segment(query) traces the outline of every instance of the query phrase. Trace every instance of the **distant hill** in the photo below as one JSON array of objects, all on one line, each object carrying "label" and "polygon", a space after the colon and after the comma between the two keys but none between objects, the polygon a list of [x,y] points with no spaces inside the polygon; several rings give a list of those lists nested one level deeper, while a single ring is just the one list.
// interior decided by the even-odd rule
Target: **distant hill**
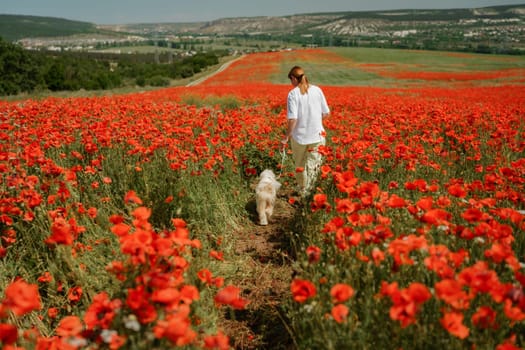
[{"label": "distant hill", "polygon": [[[309,13],[284,16],[246,17],[223,18],[206,22],[172,23],[136,23],[112,25],[101,25],[56,18],[28,16],[0,15],[0,36],[9,41],[17,41],[21,39],[50,37],[72,37],[69,43],[63,38],[57,43],[51,43],[48,38],[49,45],[72,46],[77,42],[86,38],[75,38],[73,34],[105,34],[104,42],[110,41],[106,37],[119,37],[120,42],[133,38],[134,42],[142,42],[151,41],[158,45],[170,46],[182,37],[189,38],[205,38],[234,37],[242,39],[275,40],[283,44],[292,43],[304,46],[365,46],[419,49],[472,51],[476,52],[525,54],[525,3],[518,5],[506,5],[475,8],[451,9],[416,9],[348,12]],[[34,41],[25,40],[24,47],[31,47],[35,45]]]},{"label": "distant hill", "polygon": [[417,49],[471,51],[489,53],[506,53],[521,54],[525,53],[525,3],[521,5],[507,5],[476,8],[450,9],[417,9],[301,14],[286,16],[249,17],[224,18],[208,22],[180,24],[171,23],[128,24],[116,26],[104,26],[105,29],[141,35],[159,36],[179,35],[182,33],[205,36],[234,36],[246,38],[277,39],[284,43],[296,43],[306,46],[366,46]]},{"label": "distant hill", "polygon": [[0,36],[7,41],[14,41],[28,37],[52,37],[67,36],[76,34],[93,33],[97,31],[96,25],[91,23],[51,17],[47,17],[20,15],[12,15],[0,14]]},{"label": "distant hill", "polygon": [[294,32],[305,34],[321,33],[339,35],[366,33],[378,33],[392,29],[397,30],[421,25],[428,26],[449,26],[462,25],[468,28],[478,26],[491,21],[495,21],[500,24],[512,24],[525,25],[525,3],[521,5],[509,5],[478,8],[450,9],[428,9],[422,10],[414,9],[375,11],[311,13],[282,16],[246,17],[223,18],[212,21],[181,24],[182,23],[138,23],[104,26],[105,29],[137,33],[179,33],[184,32],[200,34],[236,35],[240,34],[274,34]]}]

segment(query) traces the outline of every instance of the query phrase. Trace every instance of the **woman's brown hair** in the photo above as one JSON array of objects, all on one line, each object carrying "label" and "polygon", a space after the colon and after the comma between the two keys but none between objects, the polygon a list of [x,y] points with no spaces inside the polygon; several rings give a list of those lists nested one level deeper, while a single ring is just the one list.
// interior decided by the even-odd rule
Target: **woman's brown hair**
[{"label": "woman's brown hair", "polygon": [[293,75],[296,79],[297,79],[301,94],[303,94],[307,93],[309,86],[308,80],[305,74],[303,69],[299,66],[294,66],[290,71],[288,74],[288,78],[291,79]]}]

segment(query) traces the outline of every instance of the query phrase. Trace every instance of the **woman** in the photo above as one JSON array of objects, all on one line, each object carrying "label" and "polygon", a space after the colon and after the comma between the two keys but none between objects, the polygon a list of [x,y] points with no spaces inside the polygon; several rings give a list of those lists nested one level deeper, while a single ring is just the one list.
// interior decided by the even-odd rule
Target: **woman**
[{"label": "woman", "polygon": [[[291,148],[296,168],[296,179],[299,193],[303,196],[307,194],[313,186],[322,161],[322,156],[318,151],[318,147],[325,144],[325,133],[323,125],[323,119],[329,115],[330,111],[325,97],[321,89],[317,86],[310,84],[302,68],[298,66],[294,66],[289,72],[288,76],[294,88],[288,93],[287,102],[287,118],[288,122],[286,134],[281,141],[283,148],[287,145],[288,141],[291,141]],[[304,171],[297,171],[301,169]]]}]

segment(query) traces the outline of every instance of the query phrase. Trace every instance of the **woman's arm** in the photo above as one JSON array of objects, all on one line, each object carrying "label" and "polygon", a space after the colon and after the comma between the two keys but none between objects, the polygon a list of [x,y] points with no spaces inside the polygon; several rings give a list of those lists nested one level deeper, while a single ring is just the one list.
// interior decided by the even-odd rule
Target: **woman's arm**
[{"label": "woman's arm", "polygon": [[281,140],[281,142],[283,145],[283,146],[287,144],[295,127],[297,123],[297,119],[288,119],[288,122],[286,134],[284,136]]}]

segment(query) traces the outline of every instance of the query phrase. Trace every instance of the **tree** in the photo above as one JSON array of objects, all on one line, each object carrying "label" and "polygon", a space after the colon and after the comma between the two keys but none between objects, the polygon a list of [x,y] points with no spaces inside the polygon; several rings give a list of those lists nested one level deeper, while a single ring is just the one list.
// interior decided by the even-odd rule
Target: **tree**
[{"label": "tree", "polygon": [[23,50],[20,46],[6,42],[0,37],[0,94],[7,95],[16,94],[22,92],[31,92],[41,81],[41,77],[38,68],[38,66],[33,57]]},{"label": "tree", "polygon": [[64,80],[65,70],[63,64],[60,62],[54,62],[49,68],[45,74],[45,82],[48,88],[53,91],[59,91],[65,89]]}]

